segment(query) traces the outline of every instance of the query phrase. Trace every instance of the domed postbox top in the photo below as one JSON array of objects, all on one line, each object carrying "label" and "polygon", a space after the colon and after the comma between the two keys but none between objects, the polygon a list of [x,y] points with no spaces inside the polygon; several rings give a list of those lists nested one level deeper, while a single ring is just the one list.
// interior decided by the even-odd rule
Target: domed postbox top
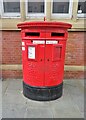
[{"label": "domed postbox top", "polygon": [[56,29],[56,27],[69,29],[73,26],[72,25],[68,23],[60,22],[50,22],[43,21],[39,22],[27,22],[19,23],[17,26],[17,27],[22,29],[32,27],[55,27]]}]

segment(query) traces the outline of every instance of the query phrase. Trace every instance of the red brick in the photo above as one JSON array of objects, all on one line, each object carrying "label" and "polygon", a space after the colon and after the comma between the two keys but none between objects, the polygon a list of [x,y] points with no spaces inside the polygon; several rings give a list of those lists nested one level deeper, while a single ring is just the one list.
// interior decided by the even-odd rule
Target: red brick
[{"label": "red brick", "polygon": [[8,78],[22,78],[22,71],[20,70],[15,70],[17,71],[13,70],[3,70],[2,73],[2,78],[5,78],[3,79]]},{"label": "red brick", "polygon": [[83,71],[65,71],[64,74],[64,78],[67,79],[84,79],[85,77],[85,75]]}]

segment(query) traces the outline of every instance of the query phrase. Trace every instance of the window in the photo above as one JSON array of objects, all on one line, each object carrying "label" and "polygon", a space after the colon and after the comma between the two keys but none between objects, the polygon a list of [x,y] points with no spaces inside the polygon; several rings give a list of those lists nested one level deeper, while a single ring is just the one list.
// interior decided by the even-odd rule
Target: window
[{"label": "window", "polygon": [[20,17],[20,0],[11,0],[13,1],[6,0],[2,0],[2,17]]},{"label": "window", "polygon": [[26,5],[26,11],[27,9],[26,14],[28,16],[44,16],[45,14],[45,4],[44,0],[37,0],[39,1],[35,0],[27,0]]},{"label": "window", "polygon": [[64,18],[67,17],[68,17],[68,18],[72,16],[72,0],[64,0],[66,1],[62,0],[58,1],[59,0],[53,0],[52,5],[52,16],[55,17],[61,18],[64,17]]},{"label": "window", "polygon": [[78,5],[78,9],[77,14],[78,12],[78,17],[86,17],[86,0],[79,0]]}]

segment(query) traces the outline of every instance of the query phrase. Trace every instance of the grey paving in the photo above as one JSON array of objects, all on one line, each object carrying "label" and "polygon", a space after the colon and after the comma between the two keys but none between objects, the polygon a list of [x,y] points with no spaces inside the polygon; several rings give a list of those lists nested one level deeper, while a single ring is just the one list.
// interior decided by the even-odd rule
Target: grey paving
[{"label": "grey paving", "polygon": [[8,79],[7,79],[3,81],[2,84],[2,95],[4,95],[9,84],[10,80]]},{"label": "grey paving", "polygon": [[26,105],[24,104],[20,104],[22,105],[18,104],[14,103],[16,104],[10,104],[12,103],[8,104],[10,103],[6,104],[5,105],[4,103],[3,108],[2,114],[3,118],[24,118],[26,110]]},{"label": "grey paving", "polygon": [[84,81],[82,80],[72,80],[74,79],[68,80],[64,80],[63,96],[60,98],[56,100],[47,102],[43,102],[35,101],[25,98],[22,93],[22,80],[20,79],[11,79],[13,80],[6,79],[8,80],[4,80],[2,84],[2,114],[3,118],[53,118],[84,118]]},{"label": "grey paving", "polygon": [[28,107],[26,111],[26,116],[24,117],[29,118],[53,118],[53,114],[51,109],[43,107]]}]

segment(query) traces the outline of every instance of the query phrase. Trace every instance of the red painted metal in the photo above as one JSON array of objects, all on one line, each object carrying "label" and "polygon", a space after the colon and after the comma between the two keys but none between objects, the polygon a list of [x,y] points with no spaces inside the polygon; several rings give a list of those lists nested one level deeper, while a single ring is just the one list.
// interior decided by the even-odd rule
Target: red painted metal
[{"label": "red painted metal", "polygon": [[[58,22],[49,22],[43,21],[45,22],[28,22],[17,24],[18,28],[22,28],[21,29],[22,42],[24,42],[22,45],[23,48],[22,53],[23,71],[23,79],[25,83],[31,86],[43,87],[50,86],[55,86],[61,84],[63,80],[64,70],[65,51],[66,47],[66,42],[68,35],[67,29],[71,28],[73,26],[70,24]],[[31,47],[31,49],[35,49],[35,59],[28,58],[28,53],[29,55],[30,50],[27,49]],[[46,45],[47,41],[57,41],[57,44],[47,44]],[[36,42],[34,45],[33,41],[43,41],[46,43],[37,44]]]}]

